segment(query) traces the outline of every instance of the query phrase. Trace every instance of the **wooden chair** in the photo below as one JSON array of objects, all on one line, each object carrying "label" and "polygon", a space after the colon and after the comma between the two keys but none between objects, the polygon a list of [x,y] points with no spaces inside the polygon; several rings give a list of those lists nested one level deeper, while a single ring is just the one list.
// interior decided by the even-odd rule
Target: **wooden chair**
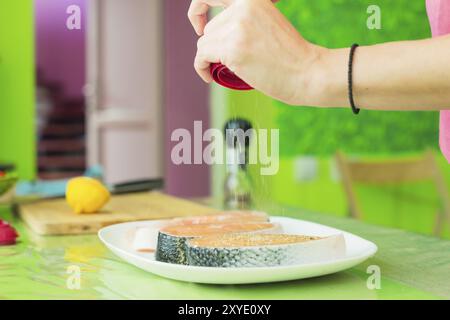
[{"label": "wooden chair", "polygon": [[337,164],[341,174],[342,180],[349,206],[349,213],[351,217],[360,219],[362,215],[359,204],[357,200],[354,188],[354,183],[362,183],[376,185],[381,185],[389,183],[402,183],[415,182],[427,180],[432,180],[435,186],[441,201],[441,207],[438,212],[435,220],[434,235],[439,236],[441,235],[445,221],[450,221],[450,196],[441,171],[437,163],[432,150],[426,152],[423,156],[417,159],[382,161],[384,162],[349,160],[342,152],[338,152],[336,156]]}]

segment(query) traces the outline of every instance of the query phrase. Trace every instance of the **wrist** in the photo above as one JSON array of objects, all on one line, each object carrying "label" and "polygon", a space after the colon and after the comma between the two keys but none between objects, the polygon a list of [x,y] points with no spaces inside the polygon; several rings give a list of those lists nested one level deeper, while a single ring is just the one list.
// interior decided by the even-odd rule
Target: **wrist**
[{"label": "wrist", "polygon": [[299,105],[323,107],[340,107],[348,105],[347,92],[347,69],[348,49],[330,49],[318,46],[314,46],[313,51],[307,65],[303,69],[299,74],[299,84],[296,96],[296,100],[294,104]]}]

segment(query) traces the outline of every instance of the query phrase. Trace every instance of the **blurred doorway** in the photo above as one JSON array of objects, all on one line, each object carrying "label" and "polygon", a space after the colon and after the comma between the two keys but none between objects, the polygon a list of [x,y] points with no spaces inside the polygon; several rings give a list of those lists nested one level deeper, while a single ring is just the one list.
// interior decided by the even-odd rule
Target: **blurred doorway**
[{"label": "blurred doorway", "polygon": [[[148,179],[163,178],[163,97],[164,91],[163,78],[163,0],[35,0],[37,91],[38,175],[40,179],[59,179],[82,175],[90,167],[100,165],[107,183],[117,183]],[[80,28],[69,28],[67,23],[75,6],[81,15]]]},{"label": "blurred doorway", "polygon": [[88,4],[87,41],[87,73],[88,84],[86,88],[88,129],[87,134],[88,165],[102,164],[106,183],[121,183],[135,180],[163,178],[163,88],[163,0],[90,0]]}]

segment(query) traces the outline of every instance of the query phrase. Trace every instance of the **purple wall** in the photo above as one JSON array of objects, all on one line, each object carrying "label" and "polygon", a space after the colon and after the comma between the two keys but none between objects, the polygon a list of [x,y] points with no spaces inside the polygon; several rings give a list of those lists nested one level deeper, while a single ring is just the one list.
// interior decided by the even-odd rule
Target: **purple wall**
[{"label": "purple wall", "polygon": [[[173,130],[179,128],[185,128],[193,132],[193,120],[199,120],[203,121],[204,130],[209,127],[208,86],[202,82],[193,69],[193,60],[195,55],[197,38],[187,18],[187,12],[190,1],[164,1],[165,57],[165,132],[166,166],[165,170],[166,178],[166,191],[173,195],[199,197],[208,195],[210,191],[210,171],[207,165],[189,165],[175,166],[170,159],[170,152],[174,144],[169,140]],[[66,94],[71,97],[78,97],[82,95],[82,90],[85,80],[85,23],[81,30],[70,31],[66,27],[66,20],[68,16],[66,10],[69,5],[77,4],[81,7],[84,21],[87,0],[35,0],[37,64],[42,73],[43,78],[47,81],[58,81],[64,85]]]},{"label": "purple wall", "polygon": [[166,72],[166,92],[165,96],[166,112],[166,132],[165,136],[166,142],[166,168],[166,188],[169,193],[180,196],[200,197],[209,195],[210,189],[210,171],[208,165],[185,165],[177,166],[172,163],[170,153],[174,143],[171,143],[170,138],[173,130],[179,128],[187,128],[193,137],[193,120],[203,120],[203,130],[209,129],[209,101],[208,86],[202,82],[195,72],[193,65],[196,49],[197,38],[187,18],[187,10],[191,1],[164,1],[165,9],[165,37],[166,62],[165,66]]},{"label": "purple wall", "polygon": [[70,5],[76,5],[81,6],[82,18],[85,22],[85,14],[86,0],[35,0],[36,45],[37,65],[45,81],[55,82],[59,82],[63,85],[66,96],[71,97],[78,97],[82,96],[82,88],[85,82],[85,23],[83,22],[81,30],[68,30],[66,26],[66,21],[69,15],[65,12]]}]

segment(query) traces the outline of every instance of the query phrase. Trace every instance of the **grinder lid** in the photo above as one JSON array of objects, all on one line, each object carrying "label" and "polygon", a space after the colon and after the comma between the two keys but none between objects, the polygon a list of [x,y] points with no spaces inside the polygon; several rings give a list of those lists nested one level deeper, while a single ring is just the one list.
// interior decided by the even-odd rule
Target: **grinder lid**
[{"label": "grinder lid", "polygon": [[234,73],[222,64],[218,63],[211,64],[210,71],[213,78],[217,83],[227,88],[237,90],[252,90],[253,88],[241,79]]}]

